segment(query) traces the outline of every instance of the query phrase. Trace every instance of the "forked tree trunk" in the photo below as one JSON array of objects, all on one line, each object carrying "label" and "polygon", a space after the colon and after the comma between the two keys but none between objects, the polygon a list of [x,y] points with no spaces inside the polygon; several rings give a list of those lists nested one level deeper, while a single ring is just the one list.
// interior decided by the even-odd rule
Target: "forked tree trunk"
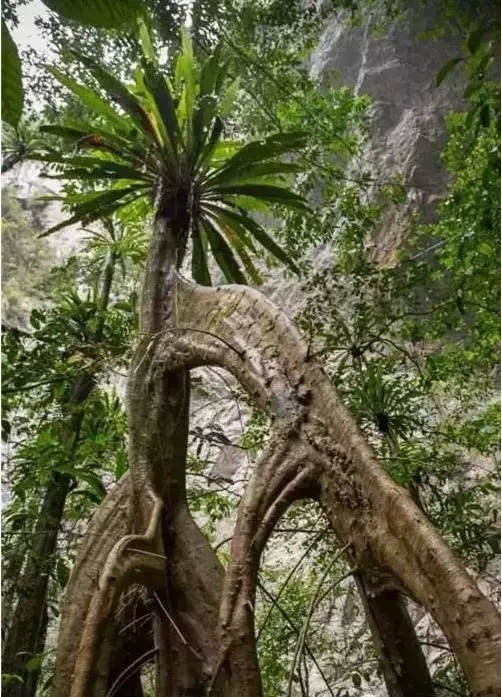
[{"label": "forked tree trunk", "polygon": [[[189,514],[186,498],[185,475],[190,385],[188,370],[152,365],[151,351],[161,335],[175,323],[176,302],[174,281],[186,247],[188,228],[186,196],[181,195],[160,207],[156,220],[146,269],[140,316],[141,339],[130,369],[127,392],[130,447],[130,496],[123,486],[106,501],[102,512],[91,522],[89,539],[97,540],[112,524],[113,532],[102,549],[88,543],[73,572],[63,612],[57,659],[55,695],[61,697],[60,691],[66,686],[72,696],[105,695],[107,686],[106,667],[111,651],[109,631],[121,592],[132,581],[149,586],[155,601],[155,636],[157,652],[157,693],[178,697],[202,691],[210,678],[211,667],[217,659],[218,643],[216,632],[223,571],[214,553]],[[126,522],[115,514],[114,506],[126,497],[129,517]]]},{"label": "forked tree trunk", "polygon": [[[200,675],[213,695],[258,697],[261,692],[253,619],[259,557],[274,527],[292,502],[305,496],[318,500],[341,542],[360,568],[386,582],[388,591],[404,590],[427,608],[443,628],[465,671],[475,695],[498,696],[501,683],[498,669],[499,616],[404,490],[387,477],[320,367],[311,361],[294,326],[258,292],[234,286],[210,290],[188,284],[174,274],[179,261],[168,237],[154,236],[144,298],[143,336],[130,372],[128,403],[130,418],[131,518],[127,534],[113,546],[108,554],[88,544],[73,574],[62,622],[62,635],[68,637],[69,626],[78,632],[78,648],[60,644],[58,671],[66,664],[70,697],[103,697],[105,684],[97,668],[121,590],[133,582],[146,584],[158,595],[156,639],[163,649],[159,669],[158,695],[163,688],[180,697],[190,681],[192,690],[201,690]],[[266,410],[274,419],[274,431],[266,451],[253,472],[237,514],[231,557],[221,586],[221,569],[188,512],[185,499],[185,451],[188,413],[188,370],[201,365],[219,365],[233,372],[258,407]],[[162,661],[168,651],[173,662],[171,638],[176,632],[184,656],[180,660],[182,679],[170,685]],[[102,540],[109,551],[105,510],[111,521],[117,520],[116,504],[109,499],[97,517],[95,546]],[[96,559],[105,559],[97,586],[87,584],[85,602],[78,609],[69,606],[70,601],[78,602],[77,592],[88,582],[80,577],[90,575],[96,581]],[[396,624],[386,639],[393,642],[388,661],[410,650],[396,642]],[[74,619],[87,617],[82,631]],[[113,527],[114,542],[121,525]]]}]

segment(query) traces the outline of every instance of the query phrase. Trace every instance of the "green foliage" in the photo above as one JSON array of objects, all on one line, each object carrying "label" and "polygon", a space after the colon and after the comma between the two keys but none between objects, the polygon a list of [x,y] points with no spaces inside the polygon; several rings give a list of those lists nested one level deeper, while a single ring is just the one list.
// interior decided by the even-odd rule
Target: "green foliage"
[{"label": "green foliage", "polygon": [[[69,481],[69,488],[57,549],[43,563],[50,580],[48,600],[51,620],[57,613],[57,604],[67,581],[76,543],[80,537],[82,524],[102,500],[108,487],[127,469],[126,446],[126,421],[123,406],[114,389],[107,386],[115,374],[127,365],[131,338],[137,327],[136,292],[131,293],[128,285],[134,278],[134,262],[144,258],[144,242],[134,229],[128,233],[119,223],[108,222],[103,230],[95,232],[85,253],[69,259],[65,265],[53,273],[49,285],[52,292],[51,303],[32,310],[26,330],[11,328],[2,332],[2,435],[7,452],[3,478],[9,493],[9,500],[3,511],[4,593],[4,609],[12,610],[17,598],[23,561],[33,545],[32,532],[39,518],[40,500],[56,481]],[[83,384],[89,386],[90,392],[84,400],[81,396]],[[125,280],[119,281],[118,269],[123,265]]]},{"label": "green foliage", "polygon": [[[127,471],[126,424],[119,398],[106,385],[126,364],[137,313],[136,270],[146,256],[145,219],[171,208],[174,191],[190,190],[193,275],[201,283],[211,283],[208,260],[210,249],[228,280],[261,280],[253,258],[260,245],[275,259],[301,269],[306,305],[298,319],[312,355],[322,358],[332,379],[393,479],[408,489],[470,569],[482,571],[498,552],[498,404],[493,393],[498,357],[500,155],[498,86],[488,82],[493,47],[472,27],[466,32],[467,112],[448,117],[449,139],[443,160],[451,178],[434,225],[413,227],[409,245],[393,270],[379,268],[371,259],[371,245],[386,210],[404,199],[400,181],[379,182],[361,166],[358,155],[369,134],[369,99],[310,80],[304,60],[320,32],[320,17],[294,3],[244,3],[238,14],[232,7],[222,25],[212,24],[217,13],[197,2],[193,10],[193,46],[171,28],[181,22],[186,8],[165,3],[148,22],[168,36],[170,72],[159,67],[142,29],[145,58],[130,81],[125,80],[136,49],[127,42],[108,44],[98,31],[51,26],[60,47],[70,45],[86,55],[51,70],[64,91],[62,124],[44,129],[59,143],[40,154],[65,184],[63,198],[75,221],[85,224],[114,213],[113,226],[88,230],[87,250],[51,275],[51,288],[58,288],[51,305],[33,311],[25,332],[9,330],[3,333],[4,389],[3,431],[8,445],[6,474],[12,497],[4,514],[4,555],[7,559],[7,598],[23,561],[42,493],[54,472],[71,476],[73,487],[67,501],[63,530],[51,573],[51,614],[66,584],[76,537],[108,487]],[[264,555],[258,603],[259,652],[265,692],[270,697],[286,686],[294,651],[314,590],[333,553],[315,507],[303,503],[287,512]],[[358,695],[382,682],[360,608],[344,613],[355,588],[337,583],[344,566],[331,572],[293,677],[296,693],[313,693],[312,676],[325,681],[325,694]],[[197,424],[187,466],[188,504],[209,538],[218,540],[241,495],[239,485],[214,480],[210,475],[215,448],[229,442],[223,427],[212,422],[207,429]],[[76,409],[71,406],[72,388],[83,373],[101,384],[81,408],[83,425],[70,459],[60,436]],[[262,452],[271,424],[262,412],[253,411],[239,443],[251,461]],[[440,694],[467,693],[453,661],[441,660],[434,676]],[[121,274],[103,314],[102,273],[111,258]],[[255,212],[281,216],[280,247],[254,218]],[[332,245],[314,269],[311,248]],[[291,564],[298,547],[307,556],[300,572]],[[202,59],[218,34],[225,48]],[[332,617],[341,615],[342,631],[333,632]],[[356,15],[360,3],[337,3]],[[276,565],[275,549],[286,550],[286,560]],[[8,244],[24,236],[7,228]],[[390,2],[383,10],[396,12],[401,3]],[[447,79],[456,58],[437,80]],[[32,266],[37,253],[23,252]],[[303,199],[309,200],[314,212],[304,211]],[[26,154],[13,139],[12,152]],[[182,44],[177,62],[171,48]],[[296,196],[283,186],[292,181]]]},{"label": "green foliage", "polygon": [[23,90],[22,81],[21,64],[16,46],[4,21],[2,19],[1,38],[2,47],[1,50],[1,104],[2,120],[14,128],[17,126],[20,119],[23,107]]},{"label": "green foliage", "polygon": [[266,232],[248,213],[255,208],[254,201],[304,210],[306,206],[299,196],[279,185],[285,175],[297,169],[291,164],[276,159],[302,145],[305,137],[300,133],[281,133],[241,147],[236,143],[222,141],[223,121],[237,90],[236,81],[225,89],[226,67],[218,50],[198,68],[188,36],[182,34],[183,47],[170,80],[164,76],[154,64],[145,60],[135,74],[135,87],[131,90],[95,62],[84,56],[78,57],[110,99],[121,108],[122,113],[114,110],[93,89],[79,84],[56,70],[51,72],[98,116],[100,121],[92,124],[76,123],[44,127],[44,132],[69,140],[75,147],[89,150],[90,156],[50,152],[40,155],[38,159],[58,166],[56,178],[70,181],[109,182],[107,189],[83,193],[69,193],[61,199],[74,213],[70,219],[51,228],[46,235],[68,224],[80,222],[85,224],[109,215],[143,197],[154,199],[156,216],[160,219],[179,206],[177,202],[186,199],[192,236],[192,272],[198,283],[211,284],[207,255],[209,248],[228,281],[243,283],[245,278],[232,250],[236,253],[250,278],[260,283],[260,276],[251,258],[256,252],[254,240],[283,262],[296,269],[295,265]]},{"label": "green foliage", "polygon": [[23,117],[15,128],[6,126],[3,130],[1,148],[2,146],[2,173],[9,171],[19,163],[27,159],[30,153],[43,145],[47,145],[47,138],[41,139],[39,132],[39,125],[30,117]]},{"label": "green foliage", "polygon": [[[395,193],[390,189],[377,205],[366,202],[358,186],[347,184],[337,200],[341,217],[328,220],[337,237],[336,258],[322,265],[304,281],[308,299],[298,321],[309,338],[311,354],[322,355],[338,388],[394,479],[410,489],[410,493],[471,568],[482,570],[498,551],[498,470],[494,459],[499,446],[498,400],[494,396],[499,351],[500,225],[499,87],[485,80],[478,89],[468,94],[469,111],[448,116],[449,140],[442,156],[451,182],[438,208],[437,222],[426,226],[414,224],[408,246],[393,269],[381,269],[368,257],[368,241]],[[476,62],[483,53],[482,44],[475,51]],[[487,110],[491,115],[487,122],[482,115]]]},{"label": "green foliage", "polygon": [[134,29],[138,15],[142,12],[143,6],[140,0],[128,0],[124,2],[120,0],[79,0],[43,0],[44,4],[50,9],[59,13],[66,19],[85,25],[110,29]]},{"label": "green foliage", "polygon": [[[434,304],[427,303],[432,315],[425,328],[424,323],[415,322],[413,329],[416,335],[428,340],[436,340],[447,334],[453,338],[428,360],[430,370],[435,378],[451,374],[452,370],[460,371],[459,376],[470,378],[475,370],[491,371],[498,361],[499,342],[500,268],[500,86],[487,82],[469,97],[470,110],[466,113],[451,114],[447,121],[450,137],[442,158],[453,179],[439,207],[439,221],[433,225],[419,227],[412,238],[413,250],[408,256],[410,260],[406,273],[408,281],[417,285],[427,281],[429,297],[434,299]],[[416,253],[419,247],[433,247],[428,253]],[[486,111],[492,115],[486,124],[482,115]]]}]

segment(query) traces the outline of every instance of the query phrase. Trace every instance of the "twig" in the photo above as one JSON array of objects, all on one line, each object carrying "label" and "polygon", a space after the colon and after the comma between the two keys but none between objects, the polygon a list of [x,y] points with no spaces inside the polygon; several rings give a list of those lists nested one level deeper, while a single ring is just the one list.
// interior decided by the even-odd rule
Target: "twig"
[{"label": "twig", "polygon": [[158,652],[158,648],[154,648],[150,649],[136,659],[120,673],[106,694],[106,697],[112,697],[127,679],[142,665],[146,662]]},{"label": "twig", "polygon": [[[303,561],[307,556],[317,542],[320,537],[323,533],[318,532],[314,539],[292,569],[283,583],[275,597],[276,602],[277,602],[294,574]],[[258,642],[263,631],[274,608],[274,603],[270,608],[266,616],[261,625],[256,637],[256,641]]]},{"label": "twig", "polygon": [[140,617],[136,618],[130,622],[120,629],[118,633],[119,635],[126,631],[128,628],[139,622],[144,619],[148,619],[148,618],[152,617],[153,612],[151,612],[140,616]]},{"label": "twig", "polygon": [[[306,636],[312,615],[317,604],[318,598],[320,594],[322,586],[329,572],[336,562],[344,553],[351,544],[348,543],[336,554],[322,575],[315,592],[310,601],[303,627],[298,639],[294,655],[288,682],[287,697],[291,697],[292,692],[293,680],[298,660],[304,648],[306,640]],[[353,573],[352,569],[337,580],[336,585]]]},{"label": "twig", "polygon": [[160,554],[151,552],[146,550],[142,550],[138,548],[130,548],[129,551],[130,551],[155,557],[160,558],[167,560],[167,556]]},{"label": "twig", "polygon": [[[300,632],[286,612],[269,591],[268,591],[258,579],[258,585],[263,593],[265,594],[286,620],[297,636]],[[326,677],[315,656],[309,646],[305,643],[306,654],[307,652],[316,667],[332,697],[335,697]]]},{"label": "twig", "polygon": [[203,661],[203,657],[191,646],[178,627],[159,597],[156,591],[153,591],[153,595],[157,602],[159,606],[175,630],[183,644],[193,653],[193,655],[201,661]]}]

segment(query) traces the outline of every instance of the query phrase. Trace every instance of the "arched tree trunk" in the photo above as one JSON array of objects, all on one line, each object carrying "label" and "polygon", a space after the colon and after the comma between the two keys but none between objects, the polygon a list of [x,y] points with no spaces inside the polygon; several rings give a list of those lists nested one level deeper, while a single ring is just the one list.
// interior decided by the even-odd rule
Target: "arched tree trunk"
[{"label": "arched tree trunk", "polygon": [[500,691],[500,616],[430,523],[413,503],[405,490],[395,484],[381,467],[351,416],[340,401],[321,368],[309,359],[307,351],[297,331],[284,315],[259,293],[248,288],[230,287],[208,290],[180,281],[178,285],[178,323],[175,334],[159,341],[158,356],[165,360],[169,356],[191,366],[207,363],[221,365],[233,373],[259,406],[273,415],[282,439],[298,438],[303,447],[309,448],[308,464],[296,468],[295,479],[282,489],[281,499],[270,505],[266,517],[296,490],[310,486],[341,542],[348,545],[359,566],[388,576],[395,588],[403,590],[423,605],[440,624],[459,660],[476,695],[497,695]]},{"label": "arched tree trunk", "polygon": [[[254,634],[254,603],[260,554],[277,521],[294,500],[310,496],[319,502],[337,536],[361,569],[373,574],[388,592],[405,591],[429,610],[443,629],[465,671],[474,694],[486,696],[499,694],[499,615],[409,497],[387,476],[321,369],[310,358],[295,327],[257,291],[240,287],[204,288],[191,285],[176,276],[165,255],[147,273],[154,282],[147,283],[145,322],[150,323],[132,365],[129,392],[131,447],[132,515],[127,533],[109,552],[97,586],[92,590],[71,684],[71,697],[102,696],[95,664],[106,628],[122,588],[134,581],[144,583],[157,591],[168,621],[190,648],[196,667],[192,677],[206,676],[214,695],[257,697],[261,691]],[[233,373],[257,405],[274,417],[274,432],[264,456],[258,462],[239,508],[229,563],[220,596],[221,569],[189,515],[185,500],[184,462],[189,369],[206,364],[220,365]],[[165,623],[156,633],[160,645],[167,646],[168,634]],[[188,594],[184,613],[177,592]],[[218,602],[220,606],[218,635],[214,624]],[[160,669],[159,687],[168,683]],[[198,583],[192,584],[185,571],[189,570]],[[80,561],[80,574],[89,567]],[[207,628],[204,640],[199,628]]]}]

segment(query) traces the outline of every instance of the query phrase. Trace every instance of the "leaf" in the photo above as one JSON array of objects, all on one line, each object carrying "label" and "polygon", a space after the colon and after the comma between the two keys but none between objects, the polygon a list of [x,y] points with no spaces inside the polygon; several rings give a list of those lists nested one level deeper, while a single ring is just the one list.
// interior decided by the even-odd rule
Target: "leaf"
[{"label": "leaf", "polygon": [[290,190],[279,187],[266,184],[251,184],[220,185],[213,189],[221,195],[236,195],[260,198],[272,202],[281,204],[304,211],[308,211],[309,209],[304,199]]},{"label": "leaf", "polygon": [[6,441],[8,440],[11,432],[11,423],[7,420],[2,418],[1,423],[2,438],[5,442]]},{"label": "leaf", "polygon": [[138,21],[139,34],[139,38],[143,54],[147,61],[148,61],[154,65],[157,65],[157,57],[152,43],[152,39],[145,20],[143,17],[140,17]]},{"label": "leaf", "polygon": [[20,684],[24,684],[24,681],[22,677],[18,675],[14,674],[2,673],[1,677],[2,685],[6,685],[13,682],[19,682]]},{"label": "leaf", "polygon": [[[179,75],[183,80],[187,89],[189,103],[187,108],[191,102],[193,105],[194,91],[195,86],[194,81],[194,69],[195,65],[191,39],[185,26],[182,26],[181,31],[181,42],[182,50],[178,60],[178,65]],[[187,116],[191,112],[187,110]]]},{"label": "leaf", "polygon": [[224,66],[220,65],[221,45],[215,49],[215,50],[212,56],[203,63],[201,70],[199,81],[199,99],[214,93],[215,86],[219,73],[224,70]]},{"label": "leaf", "polygon": [[211,286],[211,278],[207,263],[207,252],[205,248],[207,245],[207,239],[203,227],[199,226],[194,229],[192,237],[193,241],[192,256],[192,275],[194,280],[201,285]]},{"label": "leaf", "polygon": [[[61,222],[39,235],[41,239],[65,227],[81,222],[89,223],[112,212],[122,205],[126,204],[120,200],[128,195],[138,191],[141,187],[135,186],[122,189],[104,192],[102,191],[96,193],[93,198],[88,197],[86,201],[80,205],[74,207],[75,215],[68,219]],[[128,203],[132,202],[133,198]]]},{"label": "leaf", "polygon": [[26,663],[25,666],[25,670],[28,672],[32,672],[40,670],[43,661],[44,655],[43,653],[33,655]]},{"label": "leaf", "polygon": [[99,476],[92,472],[82,471],[84,470],[78,470],[78,477],[89,484],[91,490],[96,496],[100,501],[104,498],[106,494],[106,490]]},{"label": "leaf", "polygon": [[166,134],[167,142],[170,143],[173,155],[177,158],[178,151],[178,147],[181,142],[181,134],[172,96],[168,86],[163,76],[151,65],[145,65],[145,85],[152,95]]},{"label": "leaf", "polygon": [[192,128],[195,100],[196,86],[195,73],[195,65],[191,41],[186,28],[182,26],[181,33],[182,51],[177,61],[176,70],[177,83],[180,87],[183,80],[183,89],[178,108],[178,118],[181,123],[186,122],[186,141],[187,149],[191,152],[193,139]]},{"label": "leaf", "polygon": [[93,111],[105,117],[106,119],[115,123],[120,127],[127,129],[130,125],[124,118],[119,116],[97,92],[85,86],[80,84],[56,68],[53,67],[48,70],[56,79],[80,99],[84,105],[88,107]]},{"label": "leaf", "polygon": [[482,82],[474,80],[474,81],[468,83],[468,84],[462,96],[466,99],[468,99],[474,94],[481,89],[482,86]]},{"label": "leaf", "polygon": [[469,35],[467,41],[467,46],[468,50],[471,55],[475,54],[479,47],[484,34],[484,30],[480,27],[476,27]]},{"label": "leaf", "polygon": [[240,258],[251,281],[257,285],[261,285],[263,283],[263,279],[255,266],[246,250],[245,244],[242,240],[240,235],[233,226],[227,226],[221,225],[221,221],[219,221],[221,229],[230,244],[235,250]]},{"label": "leaf", "polygon": [[24,97],[22,81],[21,63],[19,57],[17,48],[4,21],[2,19],[1,38],[2,43],[1,50],[1,110],[2,120],[16,129],[22,113]]},{"label": "leaf", "polygon": [[229,283],[236,283],[246,285],[246,280],[240,269],[230,248],[222,236],[210,221],[205,220],[203,224],[212,252],[218,265],[223,272],[226,279]]},{"label": "leaf", "polygon": [[464,60],[464,58],[460,56],[461,57],[456,57],[451,59],[445,64],[442,67],[439,71],[436,77],[436,86],[438,87],[443,82],[446,77],[457,64]]},{"label": "leaf", "polygon": [[257,249],[252,240],[252,236],[241,219],[240,214],[236,213],[234,209],[229,206],[224,206],[224,204],[211,203],[205,202],[201,207],[203,212],[208,212],[216,217],[226,225],[231,227],[234,231],[238,233],[242,242],[250,249],[253,254],[257,254]]},{"label": "leaf", "polygon": [[80,24],[108,29],[126,28],[132,30],[136,28],[137,17],[141,14],[143,9],[141,0],[42,0],[47,7],[61,15],[66,19],[74,21]]},{"label": "leaf", "polygon": [[80,352],[76,352],[76,353],[69,357],[67,361],[68,364],[79,363],[86,360],[86,357],[81,353]]},{"label": "leaf", "polygon": [[233,106],[239,90],[240,84],[240,75],[230,84],[220,104],[220,108],[219,110],[222,117],[224,118],[229,115]]},{"label": "leaf", "polygon": [[[120,136],[92,125],[78,122],[78,126],[52,125],[45,125],[40,128],[41,133],[46,133],[72,141],[78,146],[101,151],[109,151],[115,156],[130,162],[132,156],[138,162],[152,170],[152,167],[145,152],[147,141],[140,141],[136,146],[132,140],[133,134]],[[35,155],[31,158],[43,160],[48,155]],[[92,145],[95,141],[101,139],[101,145]],[[50,157],[63,157],[59,154],[55,155],[51,153]],[[60,159],[55,161],[65,161]]]},{"label": "leaf", "polygon": [[63,590],[66,586],[68,582],[70,574],[69,568],[62,557],[58,557],[56,567],[56,575],[59,586]]},{"label": "leaf", "polygon": [[480,111],[480,115],[479,116],[481,125],[486,128],[489,127],[491,119],[490,116],[490,108],[488,104],[484,104],[481,109]]},{"label": "leaf", "polygon": [[116,455],[115,473],[115,477],[117,482],[127,470],[127,460],[125,452],[123,450],[119,450]]},{"label": "leaf", "polygon": [[73,55],[88,68],[103,89],[105,90],[112,100],[119,104],[131,117],[136,122],[143,132],[149,136],[156,144],[160,146],[155,128],[148,114],[138,99],[116,78],[105,70],[97,63],[88,57],[73,51]]},{"label": "leaf", "polygon": [[295,273],[299,273],[299,269],[292,259],[281,248],[255,220],[243,213],[239,214],[233,213],[235,212],[226,211],[227,215],[233,216],[237,216],[240,221],[250,232],[256,240],[276,258],[283,263],[291,268]]},{"label": "leaf", "polygon": [[241,165],[259,162],[268,159],[293,151],[304,145],[306,141],[306,134],[303,132],[290,132],[284,133],[276,134],[267,138],[262,141],[254,141],[241,148],[238,153],[229,160],[226,165],[229,168],[237,165]]},{"label": "leaf", "polygon": [[235,250],[240,258],[249,277],[255,285],[260,285],[263,280],[248,253],[246,248],[250,249],[256,255],[256,249],[250,240],[244,226],[225,214],[221,207],[206,205],[204,211],[210,211],[206,216],[208,215],[213,225],[217,228],[219,232],[228,242],[231,248]]},{"label": "leaf", "polygon": [[261,177],[275,175],[296,173],[300,170],[299,166],[293,163],[284,163],[280,162],[261,162],[244,167],[235,168],[235,167],[228,168],[224,167],[211,174],[206,181],[212,184],[218,184],[228,182],[243,182]]},{"label": "leaf", "polygon": [[40,128],[41,133],[46,133],[50,135],[54,135],[65,139],[78,140],[83,138],[89,135],[88,131],[60,125],[45,125]]},{"label": "leaf", "polygon": [[[44,178],[57,180],[75,178],[87,180],[99,180],[108,179],[146,181],[151,181],[151,177],[147,174],[120,164],[118,163],[102,161],[101,165],[90,168],[80,168],[68,169],[61,173],[53,175],[42,175]],[[70,160],[68,164],[72,164]]]},{"label": "leaf", "polygon": [[[214,121],[210,136],[206,144],[201,148],[198,162],[196,162],[196,166],[200,168],[209,160],[214,152],[223,131],[223,123],[220,117],[218,115]],[[203,142],[203,136],[199,136],[199,128],[194,124],[194,139],[200,138],[200,143],[198,143],[199,147]],[[202,132],[202,125],[200,129]],[[195,122],[196,115],[194,119]]]}]

